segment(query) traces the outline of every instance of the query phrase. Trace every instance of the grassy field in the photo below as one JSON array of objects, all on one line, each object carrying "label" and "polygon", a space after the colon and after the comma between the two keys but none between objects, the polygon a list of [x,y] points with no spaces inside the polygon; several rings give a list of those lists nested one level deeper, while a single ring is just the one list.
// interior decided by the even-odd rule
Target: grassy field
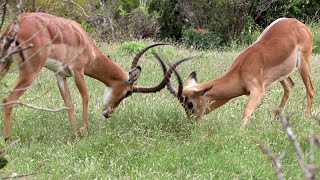
[{"label": "grassy field", "polygon": [[[240,130],[241,121],[243,110],[247,100],[245,96],[234,99],[222,107],[208,115],[199,122],[191,124],[187,119],[177,100],[165,90],[155,94],[136,94],[122,102],[111,118],[106,119],[101,115],[104,84],[87,77],[87,84],[90,96],[89,113],[89,136],[78,139],[73,138],[68,118],[67,111],[53,113],[40,111],[21,106],[14,108],[12,132],[13,139],[19,139],[18,143],[8,149],[6,157],[10,162],[4,169],[0,170],[0,179],[6,177],[14,177],[34,173],[26,178],[49,179],[103,179],[107,178],[116,179],[276,179],[274,167],[266,155],[262,153],[259,144],[263,144],[278,155],[285,151],[285,158],[281,161],[286,179],[299,179],[303,177],[296,154],[281,125],[275,117],[273,110],[278,108],[283,92],[280,82],[268,91],[267,94],[252,116],[246,130]],[[176,46],[156,47],[157,52],[172,62],[189,55],[196,55],[195,59],[182,64],[178,69],[185,79],[193,70],[197,71],[199,81],[201,82],[221,76],[229,67],[240,50],[219,52],[213,51],[197,51]],[[310,145],[304,138],[319,131],[319,125],[314,118],[308,119],[304,116],[306,108],[306,96],[305,89],[299,74],[295,72],[293,78],[296,83],[285,109],[285,114],[290,116],[290,123],[307,159],[310,152]],[[60,95],[52,72],[44,70],[37,79],[37,83],[43,79],[51,76],[50,80],[43,84],[35,86],[25,93],[20,100],[39,106],[50,108],[63,107],[63,101]],[[109,55],[126,70],[129,70],[130,64],[134,55],[131,51],[135,46],[148,44],[152,42],[140,42],[136,44],[115,45],[99,44],[100,48]],[[138,83],[142,85],[153,85],[159,82],[162,77],[161,70],[152,55],[148,52],[140,61],[143,71]],[[313,55],[311,64],[313,84],[316,90],[314,105],[312,112],[313,117],[320,117],[319,70],[320,59],[319,55]],[[72,79],[68,79],[72,91],[79,127],[81,123],[81,99]],[[1,100],[15,83],[16,74],[10,74],[3,80],[6,86],[1,86],[0,96]],[[320,163],[320,154],[317,149],[315,156],[315,162]],[[1,131],[0,144],[4,145],[3,135]],[[3,123],[0,123],[0,129],[3,130]],[[0,119],[4,116],[1,110]]]}]

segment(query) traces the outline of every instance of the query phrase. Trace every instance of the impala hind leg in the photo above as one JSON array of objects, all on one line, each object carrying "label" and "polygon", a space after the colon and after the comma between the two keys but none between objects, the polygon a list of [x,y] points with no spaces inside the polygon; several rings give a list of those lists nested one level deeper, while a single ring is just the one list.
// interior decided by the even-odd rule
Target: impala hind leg
[{"label": "impala hind leg", "polygon": [[3,101],[6,105],[4,107],[4,131],[5,139],[8,140],[10,139],[11,127],[11,119],[12,111],[14,104],[9,102],[14,102],[18,100],[21,95],[25,92],[35,79],[41,69],[41,67],[37,67],[31,68],[33,67],[28,67],[24,69],[26,70],[20,70],[18,79],[14,88],[7,96]]},{"label": "impala hind leg", "polygon": [[59,75],[56,75],[56,80],[57,78],[58,85],[60,92],[61,95],[64,101],[66,107],[68,107],[68,112],[69,120],[71,124],[73,132],[73,133],[76,137],[78,136],[77,131],[77,125],[74,110],[74,106],[72,100],[72,99],[69,88],[67,82],[66,78]]},{"label": "impala hind leg", "polygon": [[284,91],[284,93],[279,106],[279,107],[282,111],[289,97],[293,87],[295,83],[294,82],[290,76],[281,81],[280,82],[283,87]]},{"label": "impala hind leg", "polygon": [[311,113],[311,110],[313,102],[314,94],[314,90],[311,79],[310,72],[310,66],[309,62],[311,54],[303,56],[302,57],[301,64],[299,70],[301,76],[303,80],[304,84],[306,88],[307,98],[308,103],[307,105],[307,109],[306,116],[309,117],[310,117]]},{"label": "impala hind leg", "polygon": [[89,102],[88,92],[85,81],[84,76],[84,74],[82,70],[81,72],[75,71],[74,74],[75,82],[78,89],[81,95],[82,99],[82,104],[83,108],[82,115],[82,125],[81,130],[80,128],[82,134],[87,135],[88,133],[88,100]]},{"label": "impala hind leg", "polygon": [[250,117],[254,110],[256,106],[257,106],[264,94],[264,90],[262,88],[260,89],[256,89],[256,88],[250,91],[250,95],[246,106],[244,111],[243,118],[243,122],[241,126],[241,129],[244,129],[248,122]]}]

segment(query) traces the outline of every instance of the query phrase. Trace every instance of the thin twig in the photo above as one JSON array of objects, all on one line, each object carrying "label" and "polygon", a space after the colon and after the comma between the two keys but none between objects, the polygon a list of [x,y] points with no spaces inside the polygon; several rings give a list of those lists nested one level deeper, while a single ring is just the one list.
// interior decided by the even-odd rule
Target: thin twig
[{"label": "thin twig", "polygon": [[82,6],[72,0],[70,2],[78,6],[81,10],[84,16],[88,19],[92,18],[86,13],[86,12]]},{"label": "thin twig", "polygon": [[36,106],[26,103],[25,103],[21,101],[11,101],[13,102],[3,103],[5,104],[0,104],[0,108],[1,107],[13,104],[17,104],[25,106],[31,108],[40,110],[50,112],[58,112],[63,110],[67,110],[69,108],[67,107],[63,107],[56,109],[52,109],[44,108]]},{"label": "thin twig", "polygon": [[293,145],[297,154],[300,165],[306,179],[315,179],[315,174],[312,172],[310,170],[307,163],[305,161],[304,156],[301,149],[299,144],[294,135],[291,129],[287,120],[280,110],[276,110],[275,112],[280,121],[284,128],[289,139]]},{"label": "thin twig", "polygon": [[32,44],[27,45],[29,46],[18,48],[20,49],[13,50],[8,53],[8,56],[10,56],[19,52],[32,48],[34,45]]},{"label": "thin twig", "polygon": [[8,177],[4,177],[0,179],[14,179],[18,178],[21,179],[19,178],[24,179],[28,177],[28,176],[32,176],[37,174],[39,173],[26,173],[28,174],[24,174],[11,177],[12,176]]},{"label": "thin twig", "polygon": [[263,147],[262,143],[258,143],[259,146],[264,154],[266,154],[272,161],[275,167],[276,175],[278,179],[279,180],[283,180],[284,178],[282,171],[282,168],[281,161],[284,157],[285,153],[284,152],[279,156],[278,157],[271,151],[264,146]]}]

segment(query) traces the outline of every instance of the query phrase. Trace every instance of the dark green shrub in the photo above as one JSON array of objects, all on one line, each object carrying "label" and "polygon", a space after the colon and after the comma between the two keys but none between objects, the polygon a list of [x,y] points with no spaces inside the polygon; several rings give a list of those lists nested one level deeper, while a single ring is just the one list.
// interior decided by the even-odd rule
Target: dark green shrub
[{"label": "dark green shrub", "polygon": [[184,44],[190,47],[192,46],[198,49],[212,49],[221,47],[223,42],[221,37],[216,34],[213,32],[199,32],[193,29],[188,29],[183,31],[182,40]]},{"label": "dark green shrub", "polygon": [[171,38],[175,40],[180,40],[181,36],[182,29],[184,25],[183,19],[184,19],[179,8],[179,0],[152,0],[148,3],[150,13],[157,12],[158,16],[159,15],[158,19],[160,28],[159,30],[158,37],[162,39],[169,38]]}]

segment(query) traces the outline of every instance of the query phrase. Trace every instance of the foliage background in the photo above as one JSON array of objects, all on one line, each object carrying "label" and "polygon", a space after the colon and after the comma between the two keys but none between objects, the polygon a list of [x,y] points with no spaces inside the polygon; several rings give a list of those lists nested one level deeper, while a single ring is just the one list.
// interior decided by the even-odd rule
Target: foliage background
[{"label": "foliage background", "polygon": [[[316,0],[240,0],[236,1],[230,0],[200,0],[196,1],[192,0],[87,0],[62,0],[58,1],[52,0],[28,0],[23,3],[23,11],[28,12],[35,11],[46,12],[76,20],[89,32],[94,36],[104,41],[122,42],[123,41],[142,38],[167,39],[184,43],[203,49],[208,49],[225,47],[234,44],[247,45],[253,42],[263,29],[274,20],[281,17],[294,17],[311,26],[319,27],[319,18],[320,2]],[[206,42],[209,38],[212,44]],[[317,27],[312,30],[318,30]],[[319,33],[316,32],[317,37]],[[316,43],[318,47],[317,39]]]},{"label": "foliage background", "polygon": [[[88,78],[87,82],[90,95],[90,108],[89,117],[90,136],[75,140],[71,136],[71,130],[66,112],[54,113],[43,113],[23,107],[16,107],[13,117],[13,137],[21,139],[18,144],[7,149],[0,136],[0,158],[8,159],[8,165],[0,171],[0,177],[13,178],[21,176],[43,179],[94,178],[106,178],[179,179],[217,179],[222,177],[226,179],[274,179],[274,170],[272,164],[259,148],[258,144],[264,144],[278,155],[285,151],[287,156],[283,159],[284,175],[290,179],[301,179],[302,175],[295,153],[280,124],[275,119],[271,109],[277,107],[283,92],[279,85],[268,91],[264,99],[252,116],[247,131],[240,131],[240,119],[247,97],[240,97],[231,101],[226,105],[205,117],[202,121],[192,124],[188,122],[182,109],[176,100],[167,91],[148,96],[135,95],[122,103],[111,119],[106,120],[100,115],[103,84]],[[94,39],[102,50],[128,71],[129,61],[138,50],[155,41],[167,41],[176,43],[175,47],[167,47],[157,49],[164,57],[172,62],[187,55],[197,55],[197,60],[178,67],[180,72],[184,78],[192,71],[197,70],[201,82],[223,75],[241,49],[254,41],[263,29],[274,20],[280,17],[294,17],[309,25],[314,35],[314,52],[320,52],[320,34],[319,15],[320,3],[315,0],[241,0],[237,1],[229,0],[91,0],[24,0],[22,8],[22,12],[45,12],[76,20]],[[290,122],[306,156],[310,154],[310,146],[305,137],[318,132],[319,100],[317,93],[312,113],[315,118],[308,119],[304,117],[305,103],[305,90],[297,72],[294,76],[296,84],[285,110],[290,117]],[[45,107],[55,107],[64,105],[53,77],[49,82],[31,89],[22,97],[23,101],[32,103]],[[152,60],[151,54],[147,53],[142,59],[144,78],[138,82],[143,85],[152,84],[161,78],[160,69]],[[14,84],[18,73],[14,72],[7,76],[0,85],[0,96],[2,99]],[[319,55],[314,54],[312,58],[312,72],[315,89],[319,89]],[[75,100],[77,119],[81,118],[81,104],[78,91],[70,80],[72,94]],[[43,70],[37,81],[49,76],[50,72]],[[320,163],[320,153],[316,151],[315,161]],[[15,5],[15,1],[10,1],[9,10]],[[10,21],[10,13],[6,20]],[[1,120],[4,114],[0,113]]]}]

